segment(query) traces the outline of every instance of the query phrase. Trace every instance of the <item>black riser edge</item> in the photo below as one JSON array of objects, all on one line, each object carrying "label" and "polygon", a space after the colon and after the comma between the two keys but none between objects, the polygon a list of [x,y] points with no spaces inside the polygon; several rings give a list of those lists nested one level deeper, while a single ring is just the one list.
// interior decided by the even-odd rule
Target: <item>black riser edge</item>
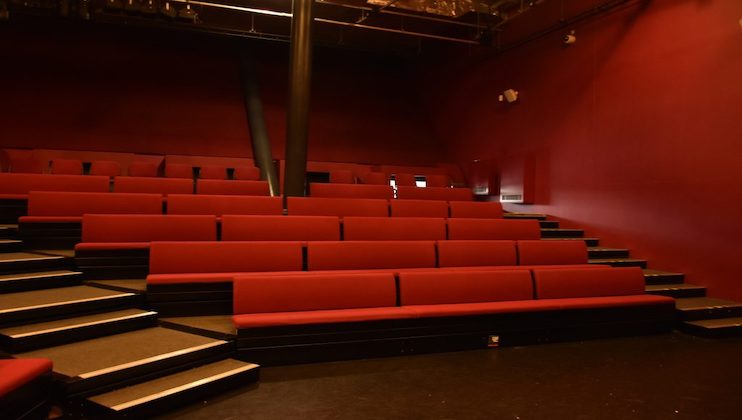
[{"label": "black riser edge", "polygon": [[77,303],[69,305],[63,305],[44,308],[40,308],[0,315],[0,325],[11,325],[21,323],[30,323],[36,320],[47,320],[51,318],[63,315],[72,315],[89,312],[95,312],[103,309],[112,310],[121,308],[134,307],[143,303],[143,299],[141,295],[136,295],[127,296],[114,299],[107,299]]},{"label": "black riser edge", "polygon": [[737,317],[742,316],[742,307],[733,307],[729,308],[708,308],[689,310],[677,310],[679,320],[683,320],[690,321],[708,319],[713,319],[731,317]]},{"label": "black riser edge", "polygon": [[145,278],[149,272],[149,268],[146,266],[102,266],[98,267],[82,266],[78,266],[76,270],[83,272],[87,280],[88,279],[94,279],[98,280],[111,279],[134,278]]},{"label": "black riser edge", "polygon": [[700,326],[693,325],[683,322],[679,322],[676,327],[682,331],[690,334],[705,337],[712,338],[735,337],[742,336],[742,326],[733,326],[721,328],[704,328]]},{"label": "black riser edge", "polygon": [[232,314],[233,306],[232,300],[223,300],[221,301],[201,301],[195,302],[191,301],[185,302],[163,302],[151,303],[147,306],[152,310],[158,312],[160,317],[196,316],[217,315],[228,315]]},{"label": "black riser edge", "polygon": [[623,258],[629,258],[630,254],[629,250],[588,250],[588,258],[595,259]]},{"label": "black riser edge", "polygon": [[676,275],[650,276],[645,276],[645,283],[649,285],[674,284],[684,283],[685,277],[683,274],[674,274]]},{"label": "black riser edge", "polygon": [[82,284],[83,275],[68,275],[68,276],[34,278],[0,283],[0,292],[5,293],[17,292],[71,286]]},{"label": "black riser edge", "polygon": [[48,269],[69,269],[72,265],[70,259],[59,258],[61,259],[34,260],[26,261],[16,261],[0,262],[0,270],[6,274],[19,272],[18,273],[33,271],[48,271]]},{"label": "black riser edge", "polygon": [[655,295],[668,296],[676,298],[699,297],[704,297],[706,294],[706,288],[699,288],[697,289],[682,289],[662,290],[658,290],[648,291],[645,293]]},{"label": "black riser edge", "polygon": [[579,238],[584,236],[584,232],[581,230],[559,230],[555,231],[541,231],[541,238]]}]

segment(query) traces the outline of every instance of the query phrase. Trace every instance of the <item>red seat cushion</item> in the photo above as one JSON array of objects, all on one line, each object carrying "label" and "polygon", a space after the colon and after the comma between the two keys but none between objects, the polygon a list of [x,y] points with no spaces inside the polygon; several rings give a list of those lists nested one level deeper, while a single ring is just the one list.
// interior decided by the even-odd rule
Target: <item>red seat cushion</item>
[{"label": "red seat cushion", "polygon": [[516,241],[496,240],[449,240],[438,242],[439,267],[483,266],[500,266],[517,265]]},{"label": "red seat cushion", "polygon": [[498,202],[493,202],[451,201],[449,203],[451,215],[452,218],[474,218],[497,219],[503,219],[503,213],[502,204]]},{"label": "red seat cushion", "polygon": [[454,201],[469,201],[473,200],[473,194],[470,188],[459,188],[429,187],[423,188],[408,186],[399,186],[397,189],[397,198],[400,199],[437,200]]},{"label": "red seat cushion", "polygon": [[338,242],[309,242],[307,249],[308,270],[317,270],[372,269],[409,268],[435,268],[435,242],[431,241],[342,241]]},{"label": "red seat cushion", "polygon": [[364,322],[401,319],[408,319],[416,317],[415,313],[406,308],[394,307],[384,307],[380,308],[367,308],[289,312],[266,313],[233,315],[233,322],[237,329],[242,329],[287,326]]},{"label": "red seat cushion", "polygon": [[446,188],[451,186],[451,178],[447,175],[440,175],[432,174],[426,176],[426,183],[427,187],[444,187]]},{"label": "red seat cushion", "polygon": [[448,239],[457,240],[502,240],[539,239],[541,234],[538,220],[514,220],[492,219],[452,218],[448,222],[449,231]]},{"label": "red seat cushion", "polygon": [[82,161],[77,159],[53,159],[51,162],[51,173],[54,174],[82,175],[83,169]]},{"label": "red seat cushion", "polygon": [[391,186],[387,185],[342,184],[312,183],[309,189],[311,197],[338,198],[356,198],[379,199],[392,199],[394,194]]},{"label": "red seat cushion", "polygon": [[0,359],[0,398],[6,395],[10,392],[21,387],[36,378],[47,373],[51,373],[53,365],[52,361],[47,359],[32,358],[26,359]]},{"label": "red seat cushion", "polygon": [[86,214],[162,214],[162,196],[158,194],[148,194],[128,193],[124,194],[114,193],[74,192],[45,192],[34,191],[29,194],[28,209],[29,216],[80,216]]},{"label": "red seat cushion", "polygon": [[395,181],[396,186],[407,186],[416,187],[416,182],[414,174],[404,173],[398,173],[394,175]]},{"label": "red seat cushion", "polygon": [[360,177],[363,184],[378,185],[389,185],[389,178],[387,174],[382,172],[369,172],[364,174]]},{"label": "red seat cushion", "polygon": [[193,193],[193,181],[189,179],[145,177],[123,176],[114,178],[114,191],[126,193],[148,193],[171,194],[189,194]]},{"label": "red seat cushion", "polygon": [[226,214],[231,215],[279,215],[283,214],[282,197],[254,196],[221,195],[172,194],[168,196],[167,210],[168,214],[205,214],[221,216]]},{"label": "red seat cushion", "polygon": [[254,275],[235,278],[233,283],[234,297],[234,314],[328,310],[396,306],[396,288],[394,275],[389,273],[349,274],[344,273],[328,274],[264,276]]},{"label": "red seat cushion", "polygon": [[151,162],[131,162],[128,167],[127,175],[131,177],[158,177],[158,164]]},{"label": "red seat cushion", "polygon": [[448,201],[436,200],[390,200],[390,211],[392,217],[440,217],[447,218],[449,215]]},{"label": "red seat cushion", "polygon": [[266,196],[270,195],[268,181],[253,181],[231,180],[205,179],[197,181],[197,194],[224,195],[241,195]]},{"label": "red seat cushion", "polygon": [[533,240],[521,240],[517,242],[520,265],[534,265],[557,264],[563,265],[572,264],[586,264],[588,261],[588,252],[585,242],[580,240],[549,241]]},{"label": "red seat cushion", "polygon": [[193,179],[193,168],[190,164],[176,163],[166,163],[165,168],[165,178],[178,178]]},{"label": "red seat cushion", "polygon": [[537,299],[545,299],[635,295],[643,295],[645,291],[645,279],[642,271],[639,267],[611,268],[597,268],[588,270],[574,269],[533,269]]},{"label": "red seat cushion", "polygon": [[216,217],[204,215],[101,215],[87,214],[83,216],[82,235],[82,242],[140,242],[163,241],[216,241]]},{"label": "red seat cushion", "polygon": [[0,173],[0,193],[6,195],[25,195],[32,191],[72,191],[95,192],[109,192],[109,177],[101,176],[67,175],[34,174],[16,173]]},{"label": "red seat cushion", "polygon": [[242,180],[255,181],[260,180],[260,172],[259,168],[252,166],[239,166],[234,169],[233,176],[235,180]]},{"label": "red seat cushion", "polygon": [[348,170],[334,170],[330,172],[330,183],[353,184],[355,183],[355,176],[352,171]]},{"label": "red seat cushion", "polygon": [[112,161],[106,161],[101,160],[95,161],[91,162],[90,175],[108,176],[112,177],[121,175],[121,167],[118,162]]},{"label": "red seat cushion", "polygon": [[226,167],[222,166],[201,166],[199,173],[199,179],[220,179],[222,180],[227,179],[227,171]]},{"label": "red seat cushion", "polygon": [[153,242],[150,248],[150,274],[180,273],[245,272],[266,271],[301,271],[303,260],[301,242],[287,242]]},{"label": "red seat cushion", "polygon": [[225,215],[222,219],[222,240],[227,241],[340,241],[340,225],[338,217],[328,216],[247,216]]},{"label": "red seat cushion", "polygon": [[489,302],[533,299],[533,289],[530,270],[501,270],[499,271],[479,271],[475,272],[451,271],[399,273],[400,299],[402,305],[419,305],[461,303]]},{"label": "red seat cushion", "polygon": [[288,197],[287,201],[288,215],[295,215],[336,216],[342,217],[345,216],[369,216],[384,217],[388,216],[388,204],[387,200],[375,199],[330,198],[302,197]]},{"label": "red seat cushion", "polygon": [[401,218],[379,217],[344,217],[343,222],[344,240],[446,240],[446,222],[444,218]]}]

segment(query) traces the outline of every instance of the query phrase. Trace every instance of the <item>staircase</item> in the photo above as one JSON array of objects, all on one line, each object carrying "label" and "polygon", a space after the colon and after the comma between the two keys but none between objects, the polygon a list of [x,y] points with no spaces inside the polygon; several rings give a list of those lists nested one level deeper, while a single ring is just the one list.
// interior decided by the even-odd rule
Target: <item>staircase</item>
[{"label": "staircase", "polygon": [[223,391],[255,382],[259,374],[259,366],[230,358],[234,352],[233,335],[215,338],[188,331],[180,331],[160,325],[157,312],[145,309],[144,279],[85,280],[82,272],[75,270],[71,251],[27,251],[17,236],[17,227],[3,224],[0,228],[0,351],[18,358],[44,357],[54,361],[56,400],[64,402],[60,409],[68,418],[147,417]]},{"label": "staircase", "polygon": [[546,215],[522,213],[505,213],[505,219],[534,219],[539,220],[543,240],[584,240],[588,247],[589,263],[623,267],[634,266],[642,268],[646,283],[646,293],[669,296],[676,298],[676,308],[677,328],[688,333],[710,337],[719,337],[735,335],[742,335],[742,303],[707,297],[705,286],[684,283],[684,274],[664,271],[648,268],[647,260],[631,257],[629,249],[601,247],[598,238],[586,238],[582,229],[561,229],[558,221],[548,220]]}]

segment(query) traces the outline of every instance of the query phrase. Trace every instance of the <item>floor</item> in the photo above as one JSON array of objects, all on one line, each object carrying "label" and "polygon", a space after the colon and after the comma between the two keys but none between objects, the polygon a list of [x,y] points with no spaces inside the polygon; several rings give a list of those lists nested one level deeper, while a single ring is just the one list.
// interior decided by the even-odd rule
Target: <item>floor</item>
[{"label": "floor", "polygon": [[260,383],[168,414],[164,419],[412,419],[742,419],[742,338],[706,339],[676,333],[662,335],[526,346],[462,352],[267,368],[263,368]]}]

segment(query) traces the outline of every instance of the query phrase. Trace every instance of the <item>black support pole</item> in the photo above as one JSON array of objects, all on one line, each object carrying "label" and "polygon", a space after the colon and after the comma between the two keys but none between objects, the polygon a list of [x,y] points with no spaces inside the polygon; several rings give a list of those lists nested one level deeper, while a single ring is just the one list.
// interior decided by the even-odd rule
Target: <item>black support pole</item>
[{"label": "black support pole", "polygon": [[260,170],[261,179],[268,181],[270,196],[276,196],[280,195],[280,187],[273,162],[270,141],[265,123],[259,86],[257,80],[257,75],[253,65],[247,57],[243,56],[241,62],[243,89],[254,159]]},{"label": "black support pole", "polygon": [[289,94],[287,120],[287,133],[285,149],[286,169],[284,185],[284,195],[289,196],[305,196],[305,189],[309,120],[310,85],[311,81],[311,29],[313,0],[293,0],[290,57]]}]

